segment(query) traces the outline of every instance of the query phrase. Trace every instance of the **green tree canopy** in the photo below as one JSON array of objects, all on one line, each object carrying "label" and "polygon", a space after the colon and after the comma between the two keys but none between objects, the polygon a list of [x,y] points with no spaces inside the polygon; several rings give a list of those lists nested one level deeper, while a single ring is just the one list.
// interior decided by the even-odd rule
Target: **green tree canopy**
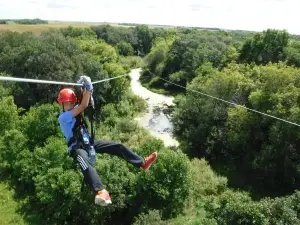
[{"label": "green tree canopy", "polygon": [[[297,153],[299,134],[297,127],[244,109],[227,104],[193,92],[188,92],[186,97],[178,97],[177,106],[173,120],[175,128],[175,134],[192,156],[204,156],[216,165],[225,165],[230,167],[232,171],[240,171],[248,180],[242,179],[247,183],[256,186],[260,186],[269,191],[277,191],[288,192],[293,190],[299,186],[299,179],[298,163],[300,155]],[[257,66],[253,67],[234,64],[222,71],[210,70],[204,77],[200,74],[187,87],[198,91],[263,112],[298,123],[300,122],[298,115],[300,110],[298,98],[299,86],[299,70],[283,64],[272,64],[265,66]]]},{"label": "green tree canopy", "polygon": [[245,42],[241,51],[240,57],[240,61],[249,63],[254,62],[258,64],[262,64],[264,65],[270,62],[277,62],[284,59],[284,49],[288,44],[289,39],[289,35],[286,31],[282,31],[269,29],[267,30],[256,34]]}]

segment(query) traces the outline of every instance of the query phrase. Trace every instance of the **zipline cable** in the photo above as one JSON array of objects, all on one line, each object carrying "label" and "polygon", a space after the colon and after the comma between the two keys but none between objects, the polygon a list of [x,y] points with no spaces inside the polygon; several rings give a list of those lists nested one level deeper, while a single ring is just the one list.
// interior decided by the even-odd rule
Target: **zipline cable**
[{"label": "zipline cable", "polygon": [[114,77],[101,80],[94,82],[91,83],[94,84],[95,84],[107,81],[112,80],[118,78],[125,77],[123,76],[128,76],[128,74],[123,74],[125,75],[122,75]]},{"label": "zipline cable", "polygon": [[[35,83],[50,84],[66,85],[77,86],[82,86],[82,84],[76,83],[62,82],[56,81],[44,80],[34,79],[20,78],[14,77],[0,76],[0,80],[4,81],[8,81],[25,82]],[[119,78],[125,76],[129,75],[127,74],[119,76],[116,77],[108,78],[94,82],[91,83],[93,84],[99,83],[103,82]]]},{"label": "zipline cable", "polygon": [[227,101],[223,99],[212,96],[213,95],[206,94],[202,92],[191,89],[188,88],[178,84],[172,82],[154,74],[150,71],[147,68],[147,72],[148,71],[152,74],[160,79],[161,79],[169,83],[174,85],[185,89],[189,91],[193,92],[209,97],[226,103],[243,108],[256,113],[266,116],[282,121],[286,123],[300,127],[300,125],[296,123],[284,119],[278,118],[280,117],[273,116],[269,114],[258,111],[244,106],[231,102]]},{"label": "zipline cable", "polygon": [[48,84],[52,84],[67,85],[78,86],[82,86],[82,84],[74,83],[62,82],[46,80],[32,79],[22,78],[12,77],[0,76],[0,80],[5,81],[9,81],[24,82],[37,83]]}]

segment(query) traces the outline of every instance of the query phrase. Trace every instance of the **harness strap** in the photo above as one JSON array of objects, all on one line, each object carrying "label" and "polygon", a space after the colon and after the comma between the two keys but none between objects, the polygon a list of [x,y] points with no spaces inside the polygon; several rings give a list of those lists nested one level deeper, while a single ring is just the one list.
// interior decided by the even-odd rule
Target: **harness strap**
[{"label": "harness strap", "polygon": [[[73,136],[69,141],[67,144],[71,152],[75,149],[77,148],[81,148],[87,151],[88,155],[90,159],[90,163],[94,166],[96,162],[95,150],[93,146],[93,138],[91,138],[88,134],[88,127],[86,122],[84,118],[80,113],[77,117],[76,115],[76,121],[73,128]],[[92,131],[92,132],[94,136],[94,131]]]},{"label": "harness strap", "polygon": [[84,118],[81,114],[80,114],[75,117],[76,121],[72,130],[73,132],[73,137],[69,140],[68,145],[69,148],[76,140],[77,142],[77,145],[81,143],[78,143],[79,142],[83,142],[83,139],[80,131],[83,125],[85,129],[86,127],[87,129],[87,124]]}]

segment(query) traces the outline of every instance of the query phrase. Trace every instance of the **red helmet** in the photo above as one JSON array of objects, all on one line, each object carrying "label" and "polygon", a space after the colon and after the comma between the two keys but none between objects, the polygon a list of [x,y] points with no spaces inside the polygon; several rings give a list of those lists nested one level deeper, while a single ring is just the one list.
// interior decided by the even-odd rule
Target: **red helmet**
[{"label": "red helmet", "polygon": [[57,96],[57,101],[58,103],[71,102],[76,102],[77,100],[76,96],[73,90],[69,88],[66,88],[62,89],[59,93],[58,98]]}]

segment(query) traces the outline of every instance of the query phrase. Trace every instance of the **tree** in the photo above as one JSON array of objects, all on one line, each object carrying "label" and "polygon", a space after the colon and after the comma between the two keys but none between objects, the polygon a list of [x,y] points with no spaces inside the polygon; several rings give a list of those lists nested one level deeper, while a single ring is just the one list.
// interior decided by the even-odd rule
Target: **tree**
[{"label": "tree", "polygon": [[138,39],[136,31],[135,33],[135,28],[129,27],[131,28],[120,27],[116,27],[109,25],[99,25],[101,26],[96,26],[91,28],[96,32],[97,36],[98,39],[102,39],[107,43],[113,46],[116,46],[119,42],[124,41],[130,44],[134,49],[136,51],[138,47]]},{"label": "tree", "polygon": [[118,58],[116,51],[113,47],[106,43],[102,40],[101,39],[95,40],[97,39],[93,39],[91,40],[79,40],[79,45],[84,51],[89,52],[92,59],[97,61],[101,63],[102,64],[106,62],[117,62]]},{"label": "tree", "polygon": [[139,55],[143,56],[150,52],[150,50],[152,46],[153,35],[151,31],[147,25],[139,25],[135,27],[135,30],[137,34],[138,42],[138,55]]},{"label": "tree", "polygon": [[119,42],[116,46],[117,49],[119,54],[125,56],[132,56],[134,51],[133,47],[128,43],[124,41],[120,41],[122,42]]},{"label": "tree", "polygon": [[284,50],[284,53],[287,61],[289,65],[293,65],[297,67],[300,67],[300,41],[291,41],[288,45]]},{"label": "tree", "polygon": [[240,56],[239,60],[242,62],[247,62],[249,63],[254,62],[258,64],[262,64],[264,65],[270,62],[279,62],[280,60],[284,60],[284,49],[288,44],[289,39],[289,35],[286,31],[282,31],[269,29],[261,33],[257,33],[254,37],[249,39],[244,43]]},{"label": "tree", "polygon": [[[205,62],[211,62],[213,66],[217,68],[221,65],[222,60],[226,51],[226,45],[222,39],[221,41],[214,37],[209,36],[207,37],[198,35],[191,33],[175,40],[172,45],[168,53],[164,66],[162,70],[162,76],[168,78],[173,81],[183,86],[185,86],[187,82],[191,81],[196,75],[195,70]],[[171,86],[170,88],[178,89],[178,87]]]},{"label": "tree", "polygon": [[17,124],[16,124],[18,120],[18,113],[19,111],[14,103],[12,96],[8,96],[10,97],[4,97],[0,98],[0,125],[3,129],[0,130],[0,136],[5,134],[5,130],[9,130],[15,128]]},{"label": "tree", "polygon": [[67,28],[62,28],[60,29],[62,33],[65,37],[79,38],[83,38],[88,39],[86,38],[92,39],[96,38],[96,32],[90,28],[82,28],[76,27],[76,28],[72,26],[68,26]]}]

